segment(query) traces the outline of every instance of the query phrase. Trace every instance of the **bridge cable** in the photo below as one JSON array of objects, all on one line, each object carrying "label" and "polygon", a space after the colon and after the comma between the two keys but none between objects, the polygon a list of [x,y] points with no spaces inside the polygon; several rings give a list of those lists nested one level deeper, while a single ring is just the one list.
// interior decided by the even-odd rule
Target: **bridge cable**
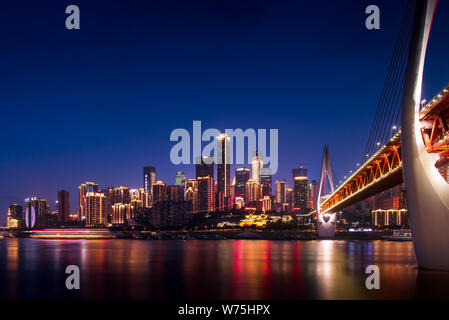
[{"label": "bridge cable", "polygon": [[396,82],[398,74],[399,75],[401,56],[404,49],[405,32],[407,23],[407,14],[405,14],[401,26],[401,30],[396,44],[395,49],[388,73],[385,89],[386,89],[382,94],[382,98],[380,111],[377,115],[377,123],[374,129],[374,134],[371,140],[371,142],[368,148],[368,154],[370,154],[376,150],[378,146],[377,144],[383,144],[383,139],[381,139],[385,130],[389,130],[385,126],[386,120],[391,112],[391,97],[397,95],[397,87]]},{"label": "bridge cable", "polygon": [[362,164],[367,160],[366,154],[370,155],[378,148],[377,142],[383,144],[387,138],[393,123],[393,119],[397,121],[399,114],[398,105],[399,97],[402,93],[403,89],[403,79],[406,56],[408,49],[411,30],[411,22],[413,17],[414,1],[408,1],[402,21],[399,34],[396,40],[394,51],[389,66],[384,84],[376,111],[375,119],[372,125],[366,146],[362,158]]}]

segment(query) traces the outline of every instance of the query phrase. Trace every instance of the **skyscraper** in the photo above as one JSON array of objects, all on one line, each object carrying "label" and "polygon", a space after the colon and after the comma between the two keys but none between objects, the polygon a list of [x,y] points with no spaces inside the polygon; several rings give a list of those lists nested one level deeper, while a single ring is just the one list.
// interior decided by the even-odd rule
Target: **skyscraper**
[{"label": "skyscraper", "polygon": [[103,193],[93,192],[87,192],[83,197],[83,208],[85,215],[86,226],[107,226],[107,206],[106,197]]},{"label": "skyscraper", "polygon": [[208,177],[200,177],[196,180],[198,180],[198,211],[203,212],[211,212],[215,211],[215,187],[214,178]]},{"label": "skyscraper", "polygon": [[272,180],[271,169],[269,168],[263,168],[263,166],[260,170],[260,182],[262,190],[260,191],[262,192],[261,196],[262,198],[266,196],[270,197],[271,199],[272,191]]},{"label": "skyscraper", "polygon": [[178,171],[176,175],[175,184],[177,186],[182,186],[183,182],[185,179],[185,177],[184,172],[180,171]]},{"label": "skyscraper", "polygon": [[25,224],[27,228],[33,228],[46,227],[50,226],[50,207],[47,200],[34,197],[25,199]]},{"label": "skyscraper", "polygon": [[245,198],[246,192],[246,183],[249,179],[250,170],[247,168],[242,168],[236,168],[235,171],[235,178],[236,182],[235,187],[235,196],[240,196],[244,198]]},{"label": "skyscraper", "polygon": [[251,179],[255,182],[259,183],[260,185],[260,171],[263,166],[263,162],[259,152],[257,151],[256,151],[252,159],[251,164],[251,171],[252,169],[251,175]]},{"label": "skyscraper", "polygon": [[156,182],[156,171],[155,167],[144,167],[143,170],[143,187],[152,197],[152,187]]},{"label": "skyscraper", "polygon": [[166,200],[171,201],[179,201],[184,200],[184,197],[182,185],[169,185],[171,186],[167,186],[167,196]]},{"label": "skyscraper", "polygon": [[247,207],[258,208],[260,204],[259,201],[261,197],[260,196],[261,191],[260,184],[252,179],[249,179],[246,184],[246,191],[245,206]]},{"label": "skyscraper", "polygon": [[312,204],[311,208],[313,209],[317,209],[316,208],[318,197],[319,186],[316,180],[312,180],[311,185],[311,200]]},{"label": "skyscraper", "polygon": [[184,190],[184,194],[185,200],[190,201],[191,201],[191,206],[192,212],[197,212],[198,210],[198,180],[196,179],[188,179],[185,181]]},{"label": "skyscraper", "polygon": [[143,188],[139,188],[138,191],[138,198],[135,190],[134,188],[133,191],[131,201],[137,199],[141,201],[143,209],[144,208],[149,208],[150,206],[150,202],[149,193]]},{"label": "skyscraper", "polygon": [[65,190],[61,190],[57,192],[58,198],[58,224],[60,225],[65,223],[69,221],[70,219],[70,209],[69,196],[69,192]]},{"label": "skyscraper", "polygon": [[117,203],[113,205],[112,206],[112,224],[117,225],[123,224],[127,221],[134,218],[134,213],[135,207],[130,204]]},{"label": "skyscraper", "polygon": [[124,186],[118,186],[120,187],[115,187],[109,190],[111,199],[111,205],[118,203],[129,204],[131,201],[131,195],[130,190],[128,187]]},{"label": "skyscraper", "polygon": [[231,181],[230,180],[230,139],[224,132],[217,137],[217,193],[222,193],[223,196],[226,197],[229,195],[229,189]]},{"label": "skyscraper", "polygon": [[22,228],[26,225],[25,224],[23,213],[23,206],[21,206],[17,204],[11,204],[8,209],[7,220],[7,224],[8,228]]},{"label": "skyscraper", "polygon": [[275,202],[279,204],[287,203],[287,185],[285,180],[277,180],[275,183]]},{"label": "skyscraper", "polygon": [[98,191],[98,185],[93,182],[87,182],[84,184],[80,185],[78,189],[79,195],[79,205],[78,218],[81,222],[82,221],[86,219],[86,215],[84,211],[84,203],[83,199],[86,194],[90,192],[91,193],[97,193]]},{"label": "skyscraper", "polygon": [[153,186],[152,192],[153,194],[153,204],[154,204],[161,201],[165,201],[167,198],[167,186],[161,181],[157,181]]},{"label": "skyscraper", "polygon": [[197,157],[196,162],[196,178],[210,176],[208,177],[214,178],[214,161],[213,157],[207,156],[203,156],[201,157]]},{"label": "skyscraper", "polygon": [[293,210],[303,212],[307,210],[308,206],[309,184],[307,173],[307,169],[301,168],[297,168],[292,170],[293,178]]}]

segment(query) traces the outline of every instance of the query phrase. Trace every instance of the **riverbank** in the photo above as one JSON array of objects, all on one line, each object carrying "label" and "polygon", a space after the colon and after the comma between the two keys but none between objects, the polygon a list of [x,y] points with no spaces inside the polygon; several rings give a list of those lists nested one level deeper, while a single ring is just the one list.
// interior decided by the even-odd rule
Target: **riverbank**
[{"label": "riverbank", "polygon": [[[128,230],[124,231],[111,231],[107,229],[80,229],[76,230],[60,229],[47,229],[45,230],[21,231],[12,231],[4,233],[4,237],[21,238],[58,239],[130,239],[153,240],[258,240],[315,240],[319,239],[317,232],[313,230],[302,231],[294,230],[263,230],[253,229],[243,230],[239,229],[196,231],[132,231]],[[391,239],[392,231],[389,230],[385,231],[357,232],[341,231],[337,231],[333,240],[386,240]]]}]

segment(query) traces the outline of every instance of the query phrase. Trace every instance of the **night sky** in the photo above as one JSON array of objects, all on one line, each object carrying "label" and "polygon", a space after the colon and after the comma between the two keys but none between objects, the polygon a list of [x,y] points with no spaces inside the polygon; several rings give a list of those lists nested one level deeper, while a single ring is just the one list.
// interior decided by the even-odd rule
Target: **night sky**
[{"label": "night sky", "polygon": [[[34,196],[50,199],[53,211],[58,189],[70,191],[72,212],[77,208],[77,186],[87,180],[97,182],[101,187],[122,185],[142,188],[142,166],[155,166],[158,180],[174,185],[176,171],[183,170],[188,178],[194,176],[194,165],[175,166],[170,163],[169,152],[174,143],[169,141],[170,132],[178,127],[192,131],[192,120],[201,120],[203,129],[250,128],[279,129],[279,170],[273,180],[286,179],[291,186],[291,169],[302,161],[312,179],[318,179],[323,145],[329,143],[332,161],[338,180],[359,161],[364,148],[399,29],[405,1],[260,1],[235,0],[133,1],[37,1],[3,2],[0,11],[1,67],[0,94],[1,117],[0,190],[0,223],[4,223],[8,204],[23,203],[25,197]],[[431,98],[449,83],[449,43],[447,39],[449,2],[439,1],[430,41],[424,79],[423,98]],[[81,30],[65,29],[65,7],[70,4],[79,5],[81,13]],[[365,8],[371,4],[379,5],[381,12],[381,30],[365,29]]]}]

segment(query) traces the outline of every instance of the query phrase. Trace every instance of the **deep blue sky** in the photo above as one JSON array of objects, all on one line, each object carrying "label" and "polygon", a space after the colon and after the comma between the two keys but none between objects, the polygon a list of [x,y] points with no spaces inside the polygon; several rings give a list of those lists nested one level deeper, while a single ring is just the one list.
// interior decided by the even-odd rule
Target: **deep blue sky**
[{"label": "deep blue sky", "polygon": [[[1,115],[0,120],[1,144],[0,165],[0,210],[2,223],[9,204],[33,195],[55,201],[57,189],[70,190],[72,210],[77,208],[76,186],[87,180],[95,181],[102,187],[119,185],[142,187],[142,166],[149,165],[157,167],[157,179],[173,185],[176,171],[182,169],[189,178],[194,176],[194,166],[174,166],[169,162],[170,133],[175,127],[191,130],[192,120],[201,120],[204,128],[279,128],[279,144],[280,170],[274,179],[286,179],[291,185],[291,170],[301,160],[312,178],[318,179],[323,144],[328,143],[337,177],[345,175],[359,159],[367,138],[399,27],[405,1],[260,1],[235,0],[135,1],[40,1],[2,3],[0,13],[1,64],[0,97]],[[431,36],[425,73],[423,97],[431,98],[449,82],[449,44],[447,40],[449,4],[440,0]],[[375,3],[381,8],[381,31],[365,30],[365,7]],[[81,9],[81,30],[65,30],[65,6],[76,3]]]}]

